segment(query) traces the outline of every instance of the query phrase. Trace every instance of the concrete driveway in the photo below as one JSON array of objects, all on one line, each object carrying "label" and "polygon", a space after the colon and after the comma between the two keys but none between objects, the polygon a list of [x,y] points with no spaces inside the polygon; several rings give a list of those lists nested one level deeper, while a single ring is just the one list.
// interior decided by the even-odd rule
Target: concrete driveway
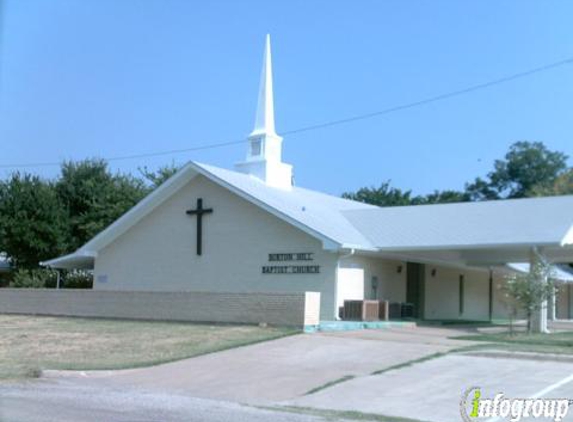
[{"label": "concrete driveway", "polygon": [[[96,385],[115,388],[123,386],[174,392],[195,397],[232,401],[253,404],[265,404],[293,399],[302,395],[314,388],[348,375],[364,376],[383,368],[438,352],[444,352],[470,343],[446,339],[448,335],[459,334],[459,332],[437,328],[416,327],[382,330],[367,330],[335,333],[303,334],[148,368],[108,372],[97,371],[81,373],[73,372],[66,374],[69,381],[85,385]],[[47,373],[47,376],[61,377],[63,372]]]},{"label": "concrete driveway", "polygon": [[[375,375],[370,375],[375,371],[440,352],[444,352],[475,343],[448,339],[476,329],[417,327],[394,329],[298,335],[154,367],[120,371],[66,372],[49,372],[46,379],[12,387],[0,386],[0,407],[29,417],[12,420],[49,420],[42,417],[51,411],[55,415],[65,415],[69,408],[71,421],[85,409],[101,417],[92,420],[126,421],[131,420],[222,420],[237,411],[237,420],[315,420],[300,415],[260,414],[243,407],[225,407],[228,401],[258,405],[311,407],[321,409],[348,410],[440,422],[460,421],[459,405],[462,391],[474,386],[482,387],[483,396],[492,396],[501,391],[508,397],[528,398],[539,395],[552,398],[573,398],[573,362],[528,357],[520,359],[481,354],[447,355]],[[349,375],[356,377],[305,396],[307,391]],[[193,419],[195,406],[203,411],[204,418]],[[564,421],[573,419],[573,410]]]}]

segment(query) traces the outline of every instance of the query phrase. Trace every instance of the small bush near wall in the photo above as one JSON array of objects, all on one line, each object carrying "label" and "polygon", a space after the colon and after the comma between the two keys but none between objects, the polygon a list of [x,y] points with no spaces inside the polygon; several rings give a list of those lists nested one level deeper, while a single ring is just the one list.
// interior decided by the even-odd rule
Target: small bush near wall
[{"label": "small bush near wall", "polygon": [[[14,272],[8,287],[15,288],[56,288],[57,282],[57,271],[49,269],[39,269],[27,270],[21,269]],[[93,285],[93,277],[92,272],[77,270],[71,271],[61,271],[60,287],[70,289],[91,289]]]},{"label": "small bush near wall", "polygon": [[46,269],[32,269],[34,270],[18,269],[14,273],[9,287],[16,288],[55,288],[57,281],[57,271]]},{"label": "small bush near wall", "polygon": [[75,270],[64,273],[62,277],[62,287],[69,289],[91,289],[93,286],[93,275],[90,271]]}]

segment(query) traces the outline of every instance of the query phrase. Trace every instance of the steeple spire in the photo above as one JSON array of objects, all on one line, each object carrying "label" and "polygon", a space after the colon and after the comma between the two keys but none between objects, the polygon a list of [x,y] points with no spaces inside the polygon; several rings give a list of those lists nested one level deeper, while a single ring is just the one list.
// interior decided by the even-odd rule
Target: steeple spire
[{"label": "steeple spire", "polygon": [[259,89],[259,93],[257,109],[255,123],[253,131],[251,135],[258,134],[267,134],[276,135],[275,131],[274,116],[273,82],[272,77],[272,63],[271,52],[270,35],[267,34]]},{"label": "steeple spire", "polygon": [[276,134],[274,118],[273,89],[271,55],[270,36],[267,34],[259,90],[259,94],[254,128],[248,138],[248,147],[246,160],[235,165],[238,171],[254,176],[270,186],[286,189],[292,188],[292,166],[282,162],[282,138]]}]

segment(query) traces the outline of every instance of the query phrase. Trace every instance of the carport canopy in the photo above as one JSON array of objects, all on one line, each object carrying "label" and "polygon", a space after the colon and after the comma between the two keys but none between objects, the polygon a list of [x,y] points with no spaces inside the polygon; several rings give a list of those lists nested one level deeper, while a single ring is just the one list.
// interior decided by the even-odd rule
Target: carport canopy
[{"label": "carport canopy", "polygon": [[534,250],[551,263],[564,263],[573,262],[573,196],[548,197],[449,204],[394,207],[346,211],[345,215],[354,226],[364,233],[375,247],[375,255],[391,257],[406,260],[467,266],[497,266],[515,262],[530,262]]}]

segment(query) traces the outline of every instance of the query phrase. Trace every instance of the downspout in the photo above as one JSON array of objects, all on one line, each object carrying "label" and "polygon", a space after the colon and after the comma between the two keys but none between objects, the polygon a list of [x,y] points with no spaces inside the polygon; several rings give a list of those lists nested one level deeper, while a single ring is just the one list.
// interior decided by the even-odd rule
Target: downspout
[{"label": "downspout", "polygon": [[334,288],[334,308],[335,312],[334,317],[335,321],[340,319],[338,313],[338,305],[337,301],[338,297],[338,281],[339,277],[340,261],[347,258],[352,257],[355,253],[355,249],[351,248],[349,253],[339,256],[338,261],[337,259],[336,278]]}]

